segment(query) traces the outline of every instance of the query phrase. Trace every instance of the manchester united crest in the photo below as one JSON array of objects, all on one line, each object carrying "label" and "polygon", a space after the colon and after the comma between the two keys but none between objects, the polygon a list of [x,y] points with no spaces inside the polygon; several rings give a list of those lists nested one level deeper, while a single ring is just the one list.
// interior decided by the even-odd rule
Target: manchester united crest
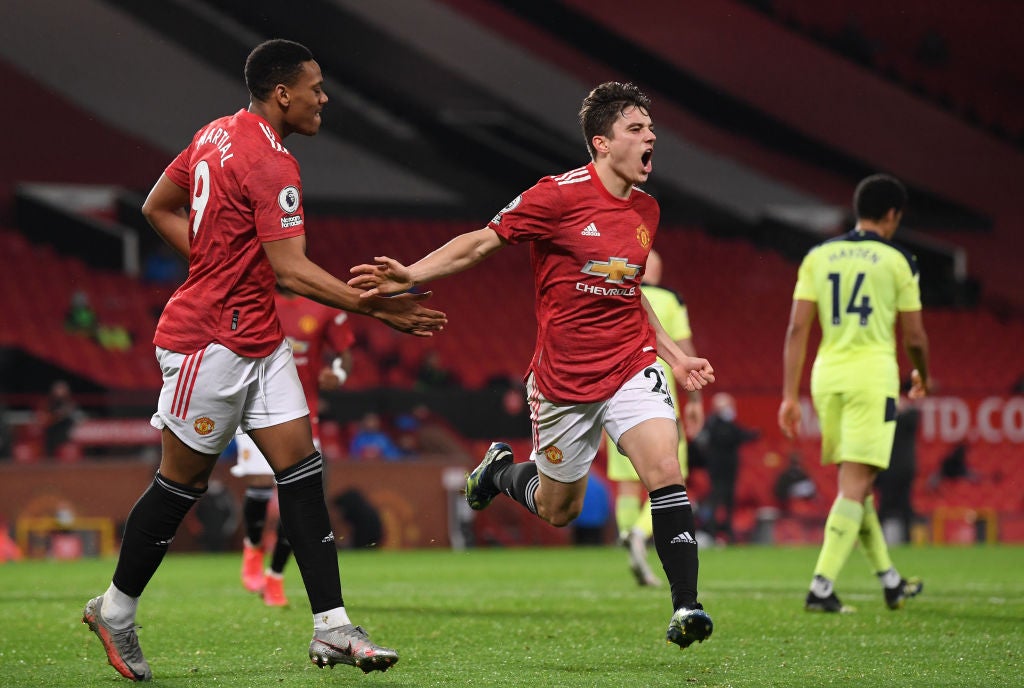
[{"label": "manchester united crest", "polygon": [[208,417],[204,416],[194,420],[194,428],[197,433],[202,436],[205,436],[211,433],[215,427],[215,422]]},{"label": "manchester united crest", "polygon": [[636,230],[636,237],[641,246],[646,249],[651,245],[651,236],[649,231],[645,224],[641,223]]},{"label": "manchester united crest", "polygon": [[544,454],[548,462],[552,464],[560,464],[563,460],[564,456],[561,450],[555,446],[552,445],[544,450]]}]

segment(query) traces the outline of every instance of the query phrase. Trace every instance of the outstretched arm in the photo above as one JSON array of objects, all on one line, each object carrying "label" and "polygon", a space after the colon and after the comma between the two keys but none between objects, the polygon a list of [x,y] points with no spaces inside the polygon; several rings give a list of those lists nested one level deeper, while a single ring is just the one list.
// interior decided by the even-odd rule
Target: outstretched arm
[{"label": "outstretched arm", "polygon": [[347,282],[352,287],[366,290],[361,297],[367,298],[379,295],[399,294],[421,284],[466,270],[480,262],[504,246],[504,242],[493,229],[487,227],[458,236],[408,267],[386,256],[375,257],[376,265],[365,264],[352,267],[350,271],[355,276]]},{"label": "outstretched arm", "polygon": [[784,347],[784,362],[782,400],[778,413],[778,423],[784,435],[789,438],[796,437],[802,418],[802,412],[799,402],[799,387],[806,355],[806,348],[810,330],[817,313],[816,302],[803,300],[794,300],[792,306]]},{"label": "outstretched arm", "polygon": [[424,308],[418,302],[428,298],[430,294],[409,294],[393,298],[376,297],[368,299],[361,298],[361,292],[338,279],[310,260],[305,253],[305,239],[302,235],[275,241],[264,242],[263,246],[280,285],[284,288],[323,304],[348,311],[371,316],[400,331],[419,336],[429,336],[442,329],[446,321],[444,313]]}]

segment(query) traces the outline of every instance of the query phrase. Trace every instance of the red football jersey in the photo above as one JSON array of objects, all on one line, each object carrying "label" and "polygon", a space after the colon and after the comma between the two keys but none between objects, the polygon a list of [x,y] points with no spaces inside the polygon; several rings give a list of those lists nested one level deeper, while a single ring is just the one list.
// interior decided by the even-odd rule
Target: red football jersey
[{"label": "red football jersey", "polygon": [[660,209],[655,199],[635,187],[627,200],[616,198],[605,189],[592,163],[560,175],[544,178],[505,207],[488,225],[509,243],[531,242],[538,327],[536,346],[530,368],[544,397],[558,403],[586,403],[607,400],[628,379],[656,360],[655,333],[642,306],[640,286],[643,270],[659,223]]},{"label": "red football jersey", "polygon": [[276,297],[277,313],[285,335],[291,346],[298,373],[309,407],[311,419],[317,419],[319,395],[319,373],[325,364],[324,357],[325,346],[332,351],[339,354],[353,345],[355,338],[347,313],[301,297],[291,297],[278,293]]},{"label": "red football jersey", "polygon": [[191,191],[189,277],[172,296],[161,315],[153,342],[158,346],[179,353],[193,353],[215,342],[246,358],[268,356],[284,337],[273,307],[276,279],[261,243],[304,234],[300,173],[296,160],[281,144],[275,132],[264,119],[243,109],[233,115],[216,120],[197,132],[191,144],[164,170],[169,180]]}]

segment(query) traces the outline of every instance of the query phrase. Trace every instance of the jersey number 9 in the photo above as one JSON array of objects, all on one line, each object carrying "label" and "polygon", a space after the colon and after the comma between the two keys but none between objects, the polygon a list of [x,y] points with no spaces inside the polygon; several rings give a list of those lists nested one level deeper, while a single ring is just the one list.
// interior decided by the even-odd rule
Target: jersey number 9
[{"label": "jersey number 9", "polygon": [[191,206],[194,214],[192,225],[193,237],[197,234],[210,194],[210,185],[211,179],[208,161],[202,160],[196,166],[194,170],[194,186]]}]

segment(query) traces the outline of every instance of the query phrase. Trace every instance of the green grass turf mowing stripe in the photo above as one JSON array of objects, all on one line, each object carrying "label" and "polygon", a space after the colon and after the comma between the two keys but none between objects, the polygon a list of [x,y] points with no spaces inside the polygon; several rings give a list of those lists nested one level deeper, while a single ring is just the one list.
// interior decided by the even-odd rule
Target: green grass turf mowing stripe
[{"label": "green grass turf mowing stripe", "polygon": [[[859,609],[852,615],[808,614],[801,608],[817,549],[810,548],[735,547],[702,551],[701,598],[716,624],[712,639],[683,651],[663,641],[671,610],[666,589],[638,588],[629,573],[623,549],[611,548],[483,549],[459,553],[438,550],[342,552],[342,576],[349,614],[380,643],[398,648],[402,661],[386,674],[363,675],[352,667],[318,670],[306,657],[312,621],[294,562],[285,573],[291,607],[271,610],[242,589],[238,577],[240,555],[169,554],[139,606],[140,639],[158,685],[174,687],[368,685],[417,688],[473,686],[591,688],[679,686],[780,687],[854,686],[990,687],[1024,685],[1024,547],[898,548],[892,553],[903,574],[923,576],[926,590],[898,613],[885,609],[880,588],[859,553],[855,551],[836,586],[843,601]],[[112,686],[129,684],[107,665],[99,642],[79,620],[84,602],[107,587],[114,565],[112,559],[73,562],[25,562],[0,566],[0,686]]]}]

